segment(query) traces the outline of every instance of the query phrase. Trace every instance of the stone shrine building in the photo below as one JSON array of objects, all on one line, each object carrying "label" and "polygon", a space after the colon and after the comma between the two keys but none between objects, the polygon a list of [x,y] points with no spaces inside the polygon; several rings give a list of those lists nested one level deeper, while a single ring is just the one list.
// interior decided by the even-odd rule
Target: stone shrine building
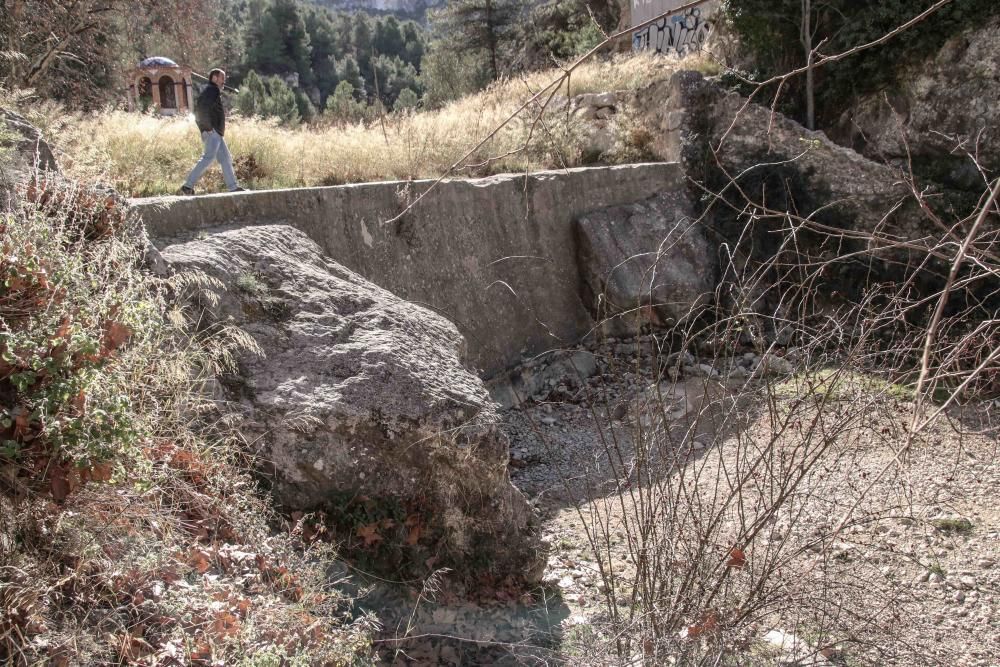
[{"label": "stone shrine building", "polygon": [[150,57],[143,60],[126,75],[127,87],[128,107],[130,111],[155,108],[159,114],[166,116],[189,112],[193,101],[192,70],[188,67],[182,67],[172,60],[164,57]]}]

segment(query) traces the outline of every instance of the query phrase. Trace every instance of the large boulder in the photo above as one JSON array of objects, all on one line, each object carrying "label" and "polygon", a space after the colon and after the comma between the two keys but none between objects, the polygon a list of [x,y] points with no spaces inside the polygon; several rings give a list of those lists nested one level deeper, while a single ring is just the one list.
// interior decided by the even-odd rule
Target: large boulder
[{"label": "large boulder", "polygon": [[973,30],[954,36],[945,41],[934,56],[898,77],[899,83],[889,91],[864,98],[843,114],[832,134],[834,138],[873,159],[914,166],[922,174],[951,187],[977,190],[980,194],[986,185],[970,154],[990,170],[1000,168],[1000,53],[1000,16]]},{"label": "large boulder", "polygon": [[[247,440],[256,444],[277,501],[289,510],[325,509],[332,514],[357,497],[411,514],[403,548],[422,564],[431,552],[442,563],[504,575],[537,576],[544,562],[528,503],[507,477],[508,441],[499,426],[499,415],[481,380],[463,365],[464,340],[453,324],[435,313],[400,299],[327,258],[307,236],[288,226],[257,226],[218,232],[164,249],[162,256],[174,271],[201,270],[225,284],[216,300],[204,299],[204,327],[232,323],[248,332],[265,354],[242,357],[240,378],[225,383],[244,411]],[[398,518],[395,525],[359,526],[369,543],[401,527]]]},{"label": "large boulder", "polygon": [[635,334],[642,325],[648,324],[655,328],[667,328],[695,315],[710,300],[717,281],[717,262],[701,227],[696,221],[688,193],[684,190],[669,191],[635,204],[609,207],[585,214],[577,220],[578,260],[582,278],[583,299],[596,319],[613,335]]}]

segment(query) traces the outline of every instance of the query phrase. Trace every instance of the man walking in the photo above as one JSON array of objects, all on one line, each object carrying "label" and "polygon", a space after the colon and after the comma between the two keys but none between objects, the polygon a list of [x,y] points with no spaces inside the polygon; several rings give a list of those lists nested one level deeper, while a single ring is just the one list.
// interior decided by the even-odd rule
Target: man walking
[{"label": "man walking", "polygon": [[212,69],[209,75],[209,83],[200,94],[196,102],[195,113],[196,122],[201,134],[204,150],[203,154],[190,173],[180,192],[185,195],[193,195],[195,184],[215,159],[219,161],[227,188],[232,192],[244,191],[238,186],[233,167],[232,158],[224,139],[225,129],[225,111],[222,99],[222,92],[226,79],[226,73],[220,69]]}]

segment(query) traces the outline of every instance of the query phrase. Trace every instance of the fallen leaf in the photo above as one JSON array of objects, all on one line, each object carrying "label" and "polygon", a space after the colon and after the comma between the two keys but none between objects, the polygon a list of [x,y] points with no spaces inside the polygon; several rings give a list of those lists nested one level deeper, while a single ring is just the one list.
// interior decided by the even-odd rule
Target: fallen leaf
[{"label": "fallen leaf", "polygon": [[726,564],[727,567],[739,569],[746,565],[746,556],[744,551],[737,548],[733,548],[730,553],[730,557]]},{"label": "fallen leaf", "polygon": [[51,493],[54,500],[58,503],[62,503],[68,495],[70,491],[70,486],[68,480],[64,474],[55,474],[51,479]]},{"label": "fallen leaf", "polygon": [[133,332],[127,325],[113,321],[106,325],[103,344],[104,352],[108,353],[118,349],[132,336]]},{"label": "fallen leaf", "polygon": [[90,476],[93,481],[103,482],[110,481],[113,473],[113,465],[110,463],[102,463],[94,465],[90,469]]},{"label": "fallen leaf", "polygon": [[192,549],[188,558],[188,562],[199,574],[203,574],[209,570],[211,566],[210,555],[206,552],[200,549]]},{"label": "fallen leaf", "polygon": [[369,547],[378,542],[382,541],[382,537],[378,532],[379,524],[376,522],[364,526],[360,526],[356,531],[356,535],[362,539],[365,547]]},{"label": "fallen leaf", "polygon": [[703,615],[699,622],[686,628],[686,638],[695,638],[701,635],[714,630],[718,628],[718,615],[713,611],[709,611]]}]

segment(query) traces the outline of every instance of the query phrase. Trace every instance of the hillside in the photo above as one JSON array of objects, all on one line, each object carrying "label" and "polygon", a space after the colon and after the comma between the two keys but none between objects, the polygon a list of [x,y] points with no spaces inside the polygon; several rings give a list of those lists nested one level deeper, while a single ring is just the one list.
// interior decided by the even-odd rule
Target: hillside
[{"label": "hillside", "polygon": [[[546,69],[505,70],[510,51],[466,53],[425,37],[414,21],[311,12],[295,0],[246,3],[231,54],[262,72],[244,72],[240,97],[220,93],[229,119],[201,135],[185,109],[122,110],[55,91],[78,60],[43,64],[21,10],[0,17],[4,46],[0,59],[0,666],[284,667],[470,665],[849,667],[993,667],[1000,659],[1000,154],[999,145],[1000,9],[985,0],[955,0],[893,31],[906,4],[735,0],[723,4],[733,22],[697,54],[600,53],[577,65],[546,50]],[[233,156],[236,184],[214,162],[193,188],[178,189],[199,156],[225,144]],[[101,69],[120,45],[94,34],[90,92],[101,98]],[[594,35],[570,20],[544,41],[575,52]],[[802,53],[809,35],[852,56]],[[53,74],[37,90],[23,87],[33,66]],[[121,27],[120,6],[94,20]],[[37,14],[38,25],[60,26],[59,12]],[[155,81],[160,100],[169,99],[170,78]],[[369,37],[392,47],[376,56]]]},{"label": "hillside", "polygon": [[312,0],[315,4],[327,7],[335,11],[363,11],[375,14],[394,14],[402,17],[424,19],[428,10],[436,8],[444,4],[444,0]]}]

